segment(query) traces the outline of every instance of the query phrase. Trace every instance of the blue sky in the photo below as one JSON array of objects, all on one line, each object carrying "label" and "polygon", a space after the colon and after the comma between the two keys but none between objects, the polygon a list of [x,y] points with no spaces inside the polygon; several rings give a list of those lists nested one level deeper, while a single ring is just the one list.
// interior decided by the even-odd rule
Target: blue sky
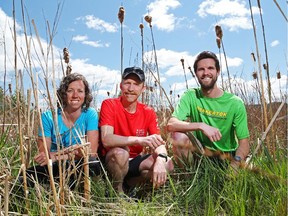
[{"label": "blue sky", "polygon": [[[48,56],[49,73],[45,73],[40,66],[45,61],[39,53],[41,53],[31,20],[34,19],[45,54],[47,50],[47,21],[51,30],[55,27],[55,34],[53,38],[54,66],[57,78],[62,76],[60,56],[64,47],[68,47],[70,54],[70,62],[74,72],[79,72],[85,75],[93,87],[96,96],[97,106],[107,95],[107,91],[115,94],[120,78],[121,59],[120,54],[120,23],[117,16],[119,7],[123,6],[125,10],[125,16],[123,24],[123,67],[136,65],[141,67],[142,50],[139,24],[144,23],[144,33],[143,40],[146,63],[155,72],[155,64],[151,31],[144,17],[148,14],[152,16],[152,28],[155,44],[161,84],[167,93],[172,90],[175,95],[184,93],[186,84],[180,59],[183,58],[185,63],[185,69],[189,87],[196,87],[197,84],[187,68],[192,65],[197,54],[204,50],[209,50],[219,54],[214,27],[217,23],[222,27],[224,48],[226,52],[229,71],[235,85],[240,89],[243,84],[251,92],[256,91],[255,82],[252,77],[252,71],[259,71],[258,62],[254,63],[251,57],[251,52],[256,53],[256,49],[249,7],[249,1],[239,0],[192,0],[158,0],[102,1],[88,0],[84,1],[74,0],[59,1],[53,0],[23,0],[25,7],[25,18],[28,35],[31,40],[31,52],[33,60],[33,74],[41,79],[46,75],[50,80],[52,76],[51,67],[51,55]],[[266,0],[261,2],[268,54],[272,87],[274,98],[280,98],[280,93],[287,93],[287,23],[273,0]],[[0,6],[0,36],[2,41],[0,55],[0,73],[7,72],[6,83],[15,83],[13,41],[12,31],[13,27],[12,0],[2,0]],[[20,51],[19,59],[23,59],[26,49],[20,1],[15,1],[15,10],[17,26],[17,46]],[[260,61],[262,66],[265,62],[264,44],[259,11],[256,0],[251,0],[260,54]],[[25,87],[30,88],[28,73],[24,66],[24,61],[18,60],[17,68],[23,71],[25,79]],[[221,48],[222,72],[225,80],[227,81],[227,72],[222,50]],[[278,0],[278,4],[287,16],[287,1]],[[280,70],[282,75],[281,81],[276,79],[276,74]],[[263,78],[266,79],[266,74],[262,67]],[[0,76],[0,81],[2,86],[4,76]],[[153,85],[153,79],[148,79],[152,81],[148,84]]]}]

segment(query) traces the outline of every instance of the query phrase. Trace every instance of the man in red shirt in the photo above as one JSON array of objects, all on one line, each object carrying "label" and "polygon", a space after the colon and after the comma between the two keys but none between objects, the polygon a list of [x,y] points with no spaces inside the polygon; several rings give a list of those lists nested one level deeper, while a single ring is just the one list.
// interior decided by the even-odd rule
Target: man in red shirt
[{"label": "man in red shirt", "polygon": [[[126,188],[135,186],[144,180],[150,179],[153,183],[153,187],[157,188],[165,183],[167,179],[167,172],[173,171],[173,164],[171,160],[167,155],[165,143],[160,134],[160,130],[158,126],[156,114],[153,109],[137,101],[139,97],[145,89],[144,83],[145,77],[143,70],[137,67],[130,67],[125,69],[122,75],[122,80],[120,84],[121,94],[119,98],[105,99],[101,106],[99,127],[101,128],[101,139],[104,149],[106,167],[112,178],[114,189],[120,193],[126,192]],[[148,147],[153,150],[153,154],[143,154],[143,148]]]}]

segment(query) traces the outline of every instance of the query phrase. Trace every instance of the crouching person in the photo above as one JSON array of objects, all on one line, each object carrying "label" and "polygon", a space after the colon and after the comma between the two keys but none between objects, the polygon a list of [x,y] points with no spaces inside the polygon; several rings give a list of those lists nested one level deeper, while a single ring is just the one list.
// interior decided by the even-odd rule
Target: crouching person
[{"label": "crouching person", "polygon": [[[173,171],[173,164],[171,160],[167,155],[167,151],[165,146],[165,142],[160,135],[160,131],[158,126],[156,114],[153,109],[139,102],[138,98],[145,89],[144,83],[145,79],[144,73],[140,68],[134,67],[129,67],[124,70],[120,84],[121,94],[120,98],[106,99],[102,103],[100,114],[101,141],[103,145],[105,154],[105,162],[109,175],[111,176],[114,189],[119,193],[127,193],[132,188],[146,180],[150,179],[156,189],[165,183],[167,179],[167,173]],[[153,154],[143,154],[143,148],[148,147],[153,150]]]},{"label": "crouching person", "polygon": [[[59,160],[66,161],[65,172],[68,176],[68,184],[70,188],[74,188],[77,179],[76,175],[80,173],[84,161],[83,148],[80,147],[83,143],[82,138],[85,137],[85,142],[90,143],[89,160],[89,172],[90,176],[95,176],[100,174],[100,164],[96,159],[98,147],[98,139],[99,135],[98,130],[98,115],[95,109],[90,107],[90,102],[92,101],[92,97],[87,80],[83,75],[76,73],[72,73],[63,78],[57,91],[58,100],[57,121],[57,128],[54,121],[52,113],[50,110],[43,113],[41,117],[44,134],[39,128],[38,147],[38,154],[33,158],[38,165],[28,168],[26,172],[28,186],[34,186],[35,181],[39,181],[41,183],[48,183],[49,177],[49,173],[47,164],[48,160],[52,160],[52,167],[53,175],[56,180],[59,178]],[[49,158],[46,158],[44,143],[44,138],[46,142]],[[73,175],[69,175],[75,167],[77,168]]]},{"label": "crouching person", "polygon": [[[230,164],[235,170],[245,161],[250,149],[248,140],[249,134],[246,111],[243,101],[238,97],[228,92],[224,91],[217,86],[217,82],[220,72],[220,67],[218,57],[213,53],[208,51],[204,51],[197,56],[194,65],[194,72],[202,88],[188,89],[181,98],[171,118],[168,123],[167,128],[172,134],[174,157],[180,167],[182,162],[191,157],[193,152],[200,152],[210,157],[210,159],[216,159],[223,154],[230,159]],[[195,143],[191,142],[192,139]]]}]

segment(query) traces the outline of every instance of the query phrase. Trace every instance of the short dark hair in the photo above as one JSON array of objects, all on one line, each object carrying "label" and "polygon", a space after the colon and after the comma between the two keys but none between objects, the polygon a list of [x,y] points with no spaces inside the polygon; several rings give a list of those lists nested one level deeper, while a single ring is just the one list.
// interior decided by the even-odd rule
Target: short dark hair
[{"label": "short dark hair", "polygon": [[145,76],[144,72],[141,68],[137,67],[129,67],[125,68],[125,69],[122,75],[122,77],[123,81],[124,79],[128,79],[127,78],[130,74],[134,74],[137,75],[137,76],[141,82],[145,82]]},{"label": "short dark hair", "polygon": [[91,100],[92,102],[93,97],[90,90],[89,85],[85,77],[82,75],[78,73],[71,73],[63,78],[58,89],[57,90],[58,101],[57,105],[58,107],[63,106],[61,107],[65,108],[67,104],[67,90],[70,83],[80,80],[83,81],[85,88],[85,97],[84,102],[82,105],[82,109],[87,110],[90,106]]},{"label": "short dark hair", "polygon": [[209,58],[214,59],[215,63],[215,66],[218,72],[220,69],[220,65],[219,61],[217,57],[213,52],[209,51],[204,51],[200,53],[196,58],[193,66],[195,74],[197,72],[198,64],[198,63],[200,60]]}]

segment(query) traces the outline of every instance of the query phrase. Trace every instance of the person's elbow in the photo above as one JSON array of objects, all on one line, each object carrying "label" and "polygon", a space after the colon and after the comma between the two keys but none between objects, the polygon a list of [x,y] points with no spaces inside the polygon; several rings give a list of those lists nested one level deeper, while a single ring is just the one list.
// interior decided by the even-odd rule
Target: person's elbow
[{"label": "person's elbow", "polygon": [[103,143],[104,148],[106,148],[110,147],[109,142],[109,138],[106,134],[106,136],[102,136],[101,139],[102,145]]},{"label": "person's elbow", "polygon": [[172,117],[172,119],[171,117],[167,124],[167,131],[170,132],[174,132],[176,128],[175,129],[176,118]]}]

